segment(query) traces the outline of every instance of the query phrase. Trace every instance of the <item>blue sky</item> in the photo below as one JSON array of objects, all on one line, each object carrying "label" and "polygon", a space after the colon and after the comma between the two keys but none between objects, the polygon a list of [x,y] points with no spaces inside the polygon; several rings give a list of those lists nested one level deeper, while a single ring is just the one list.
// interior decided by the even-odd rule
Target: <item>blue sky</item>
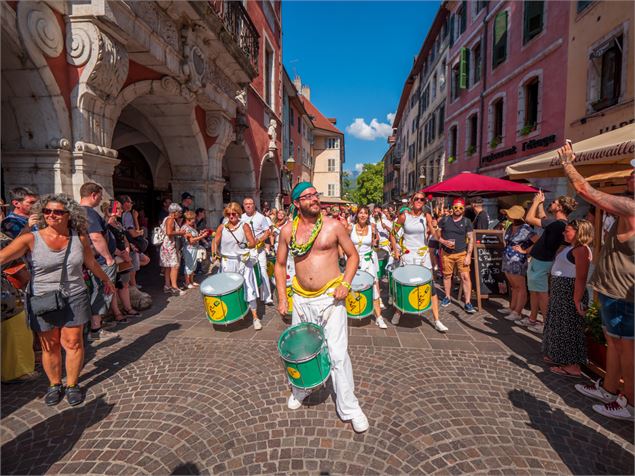
[{"label": "blue sky", "polygon": [[418,2],[376,1],[371,2],[325,1],[318,2],[300,1],[284,1],[282,7],[283,33],[283,61],[292,80],[296,72],[311,89],[311,100],[326,117],[337,117],[337,127],[345,133],[346,153],[345,170],[354,171],[356,164],[380,161],[388,147],[385,136],[390,133],[390,121],[387,115],[396,111],[404,82],[439,6],[439,1]]}]

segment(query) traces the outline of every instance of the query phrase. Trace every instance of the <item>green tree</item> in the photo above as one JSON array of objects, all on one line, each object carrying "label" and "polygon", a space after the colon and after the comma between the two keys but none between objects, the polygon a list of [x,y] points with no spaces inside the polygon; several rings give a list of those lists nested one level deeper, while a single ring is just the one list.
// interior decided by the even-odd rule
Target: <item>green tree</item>
[{"label": "green tree", "polygon": [[357,178],[355,190],[352,194],[351,200],[361,205],[366,205],[372,203],[377,204],[381,204],[383,200],[384,170],[384,165],[381,161],[376,164],[364,164],[362,171]]},{"label": "green tree", "polygon": [[352,195],[354,195],[354,191],[355,187],[354,181],[352,179],[350,171],[342,171],[342,191],[343,189],[342,197],[343,199],[353,201]]}]

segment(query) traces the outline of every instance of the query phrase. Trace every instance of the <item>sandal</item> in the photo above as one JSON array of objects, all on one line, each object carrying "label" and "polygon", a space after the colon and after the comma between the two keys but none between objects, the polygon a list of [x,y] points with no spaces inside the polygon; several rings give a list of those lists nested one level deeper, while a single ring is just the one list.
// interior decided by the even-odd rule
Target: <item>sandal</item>
[{"label": "sandal", "polygon": [[544,363],[551,365],[560,365],[548,356],[544,356],[542,360],[543,360]]},{"label": "sandal", "polygon": [[127,323],[129,322],[127,318],[122,314],[116,314],[118,315],[114,315],[114,321],[117,323]]},{"label": "sandal", "polygon": [[575,374],[568,371],[563,367],[561,366],[557,366],[555,367],[551,367],[549,370],[553,373],[562,376],[564,376],[572,378],[580,378],[583,376],[581,372],[580,374]]},{"label": "sandal", "polygon": [[124,309],[124,311],[126,315],[126,317],[140,317],[141,315],[142,314],[138,311],[134,309],[129,309],[131,310]]}]

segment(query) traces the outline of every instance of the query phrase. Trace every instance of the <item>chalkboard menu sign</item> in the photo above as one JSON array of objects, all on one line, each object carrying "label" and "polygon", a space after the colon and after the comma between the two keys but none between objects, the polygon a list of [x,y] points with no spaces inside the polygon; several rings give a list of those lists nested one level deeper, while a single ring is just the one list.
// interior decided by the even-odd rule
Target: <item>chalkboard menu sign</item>
[{"label": "chalkboard menu sign", "polygon": [[506,295],[508,291],[508,284],[505,275],[502,270],[502,266],[504,246],[504,231],[500,230],[475,230],[475,244],[473,250],[474,265],[472,268],[472,281],[476,290],[478,307],[481,308],[481,300],[491,295]]}]

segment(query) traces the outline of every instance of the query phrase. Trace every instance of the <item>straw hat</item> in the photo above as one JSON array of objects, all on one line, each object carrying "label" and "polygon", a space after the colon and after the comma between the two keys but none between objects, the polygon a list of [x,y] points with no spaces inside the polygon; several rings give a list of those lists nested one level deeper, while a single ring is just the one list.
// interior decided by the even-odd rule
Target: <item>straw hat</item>
[{"label": "straw hat", "polygon": [[507,209],[502,209],[501,212],[511,219],[514,220],[524,219],[525,214],[525,210],[522,206],[518,205],[515,205]]}]

